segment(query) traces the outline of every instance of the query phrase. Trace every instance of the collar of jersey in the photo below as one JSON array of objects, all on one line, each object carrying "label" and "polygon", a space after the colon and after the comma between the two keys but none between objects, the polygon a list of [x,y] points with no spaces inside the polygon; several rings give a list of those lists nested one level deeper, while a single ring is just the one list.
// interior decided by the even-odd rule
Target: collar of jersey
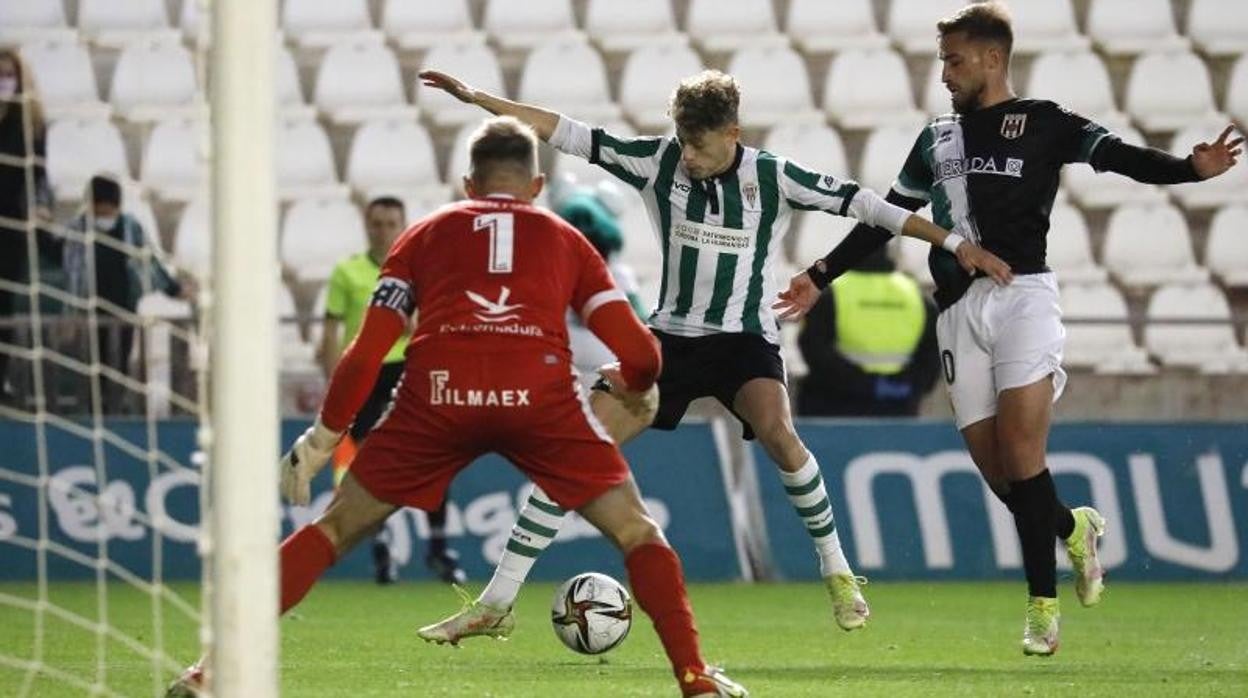
[{"label": "collar of jersey", "polygon": [[708,181],[720,180],[735,172],[739,169],[744,153],[744,146],[738,141],[733,161],[730,166],[721,172],[717,174],[700,180],[696,180],[691,177],[691,181],[699,181],[703,182]]}]

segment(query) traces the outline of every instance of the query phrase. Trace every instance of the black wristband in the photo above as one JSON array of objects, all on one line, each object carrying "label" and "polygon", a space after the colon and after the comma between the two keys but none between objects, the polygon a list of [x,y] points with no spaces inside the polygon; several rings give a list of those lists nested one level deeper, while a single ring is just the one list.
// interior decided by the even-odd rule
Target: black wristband
[{"label": "black wristband", "polygon": [[834,277],[828,271],[828,265],[825,259],[820,259],[806,269],[806,273],[811,280],[820,291],[825,290]]}]

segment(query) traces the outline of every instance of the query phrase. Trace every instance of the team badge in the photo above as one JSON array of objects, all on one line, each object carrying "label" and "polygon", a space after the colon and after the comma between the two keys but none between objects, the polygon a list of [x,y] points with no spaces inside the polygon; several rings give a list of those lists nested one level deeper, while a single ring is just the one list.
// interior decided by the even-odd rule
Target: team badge
[{"label": "team badge", "polygon": [[1003,119],[1000,132],[1003,137],[1009,139],[1016,139],[1024,133],[1027,114],[1005,114]]},{"label": "team badge", "polygon": [[749,206],[755,207],[758,196],[758,185],[753,182],[747,182],[742,187],[742,192]]}]

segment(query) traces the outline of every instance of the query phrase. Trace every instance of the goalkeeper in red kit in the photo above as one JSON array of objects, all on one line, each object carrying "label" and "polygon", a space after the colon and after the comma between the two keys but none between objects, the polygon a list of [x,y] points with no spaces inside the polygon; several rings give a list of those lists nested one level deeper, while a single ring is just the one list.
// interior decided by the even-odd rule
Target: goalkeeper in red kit
[{"label": "goalkeeper in red kit", "polygon": [[[280,547],[281,612],[294,607],[335,560],[368,536],[400,506],[431,510],[441,505],[453,476],[478,457],[492,451],[506,457],[565,509],[577,511],[621,550],[637,603],[651,617],[684,696],[746,696],[745,689],[702,660],[680,562],[641,499],[628,466],[604,422],[625,413],[646,424],[654,417],[661,360],[655,338],[638,320],[623,293],[616,288],[602,258],[579,232],[550,212],[530,205],[545,181],[537,172],[536,135],[514,117],[490,118],[470,139],[471,171],[464,184],[472,199],[443,207],[406,230],[386,258],[363,327],[336,367],[319,418],[280,461],[281,493],[293,503],[308,503],[311,480],[328,460],[372,388],[384,357],[418,309],[421,318],[406,349],[404,375],[389,413],[364,442],[339,490],[322,516],[289,536]],[[612,387],[613,410],[594,408],[577,388],[564,318],[570,307],[620,360],[601,371]],[[210,680],[210,671],[201,660],[171,687],[171,695],[192,694]]]}]

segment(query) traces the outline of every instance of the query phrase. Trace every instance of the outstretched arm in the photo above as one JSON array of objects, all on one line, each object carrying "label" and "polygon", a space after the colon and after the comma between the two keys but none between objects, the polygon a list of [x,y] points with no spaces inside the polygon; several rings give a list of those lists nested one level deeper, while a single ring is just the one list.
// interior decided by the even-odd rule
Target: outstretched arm
[{"label": "outstretched arm", "polygon": [[534,106],[511,101],[474,88],[452,76],[435,70],[425,70],[418,74],[424,85],[442,90],[463,102],[476,105],[495,115],[512,116],[532,127],[542,141],[549,141],[553,135],[560,119],[559,113]]},{"label": "outstretched arm", "polygon": [[1228,125],[1214,142],[1197,144],[1189,156],[1180,158],[1158,149],[1132,145],[1115,138],[1106,138],[1095,148],[1088,162],[1097,170],[1114,172],[1147,184],[1173,184],[1203,180],[1218,176],[1234,166],[1242,152],[1243,137],[1230,139],[1234,127]]}]

